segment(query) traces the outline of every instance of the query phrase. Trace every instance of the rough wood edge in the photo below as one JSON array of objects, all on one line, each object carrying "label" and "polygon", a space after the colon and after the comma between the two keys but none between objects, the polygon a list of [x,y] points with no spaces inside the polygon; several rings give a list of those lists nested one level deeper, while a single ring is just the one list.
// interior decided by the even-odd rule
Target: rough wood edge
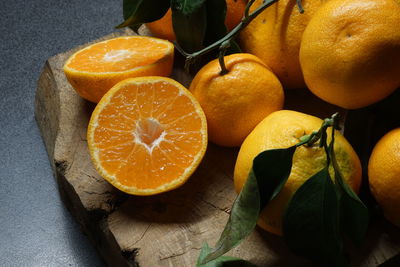
[{"label": "rough wood edge", "polygon": [[[89,239],[105,262],[110,266],[125,266],[134,267],[139,265],[135,260],[136,251],[131,251],[121,254],[119,246],[115,239],[108,229],[106,220],[107,214],[96,210],[89,212],[84,208],[79,196],[72,185],[65,178],[66,167],[64,162],[55,159],[55,150],[59,141],[59,136],[60,120],[66,115],[62,114],[61,107],[56,80],[50,66],[50,61],[58,55],[48,59],[45,63],[37,83],[37,89],[35,97],[35,117],[44,142],[52,170],[57,183],[61,199],[67,208],[76,219],[83,232]],[[118,33],[113,33],[98,40],[103,40],[122,35],[130,35],[134,32],[128,30]]]},{"label": "rough wood edge", "polygon": [[[67,207],[73,207],[70,211],[77,219],[82,228],[83,232],[86,233],[108,265],[113,266],[138,266],[135,257],[137,251],[134,249],[121,253],[121,249],[112,234],[108,229],[107,222],[107,214],[97,211],[87,212],[82,205],[78,195],[71,184],[65,178],[65,167],[62,161],[51,160],[54,158],[54,150],[56,145],[61,114],[60,107],[60,101],[56,93],[57,84],[51,72],[49,60],[47,60],[38,82],[38,87],[35,102],[35,117],[42,135],[45,140],[46,149],[49,156],[51,165],[58,184],[61,197]],[[45,116],[42,114],[49,114],[52,113],[52,116]],[[51,131],[46,130],[46,127],[51,127]],[[45,88],[53,88],[50,90]]]}]

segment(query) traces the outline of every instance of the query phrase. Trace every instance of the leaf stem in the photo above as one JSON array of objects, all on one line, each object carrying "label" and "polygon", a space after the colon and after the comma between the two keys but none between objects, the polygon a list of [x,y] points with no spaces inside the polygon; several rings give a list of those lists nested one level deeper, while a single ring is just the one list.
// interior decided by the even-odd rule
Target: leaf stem
[{"label": "leaf stem", "polygon": [[[218,47],[220,47],[225,43],[230,43],[237,36],[240,31],[244,28],[257,16],[265,9],[279,0],[265,0],[257,9],[250,13],[250,8],[255,1],[256,0],[250,0],[246,6],[245,12],[244,16],[239,24],[223,37],[217,41],[204,48],[201,50],[192,53],[188,53],[184,51],[180,46],[176,46],[178,51],[186,58],[185,66],[192,64],[193,60],[200,56],[210,52]],[[224,71],[224,67],[225,66],[221,65],[222,72]],[[222,55],[225,55],[226,49],[222,52]],[[220,58],[221,56],[221,49],[220,51]],[[221,64],[221,59],[220,62]]]},{"label": "leaf stem", "polygon": [[302,0],[297,0],[297,4],[299,11],[301,14],[305,12],[304,11],[301,1]]},{"label": "leaf stem", "polygon": [[219,49],[220,50],[219,55],[219,61],[221,69],[220,74],[221,76],[227,74],[228,72],[228,71],[225,64],[224,57],[227,50],[230,46],[230,40],[228,40],[221,44],[221,45]]},{"label": "leaf stem", "polygon": [[317,131],[315,131],[308,135],[305,135],[299,138],[300,142],[295,146],[298,147],[304,145],[311,146],[318,141],[319,141],[319,147],[323,147],[327,146],[327,135],[326,131],[328,127],[333,127],[332,131],[334,132],[334,130],[338,128],[337,123],[337,119],[338,113],[336,113],[331,116],[331,118],[326,118],[323,122],[320,129]]}]

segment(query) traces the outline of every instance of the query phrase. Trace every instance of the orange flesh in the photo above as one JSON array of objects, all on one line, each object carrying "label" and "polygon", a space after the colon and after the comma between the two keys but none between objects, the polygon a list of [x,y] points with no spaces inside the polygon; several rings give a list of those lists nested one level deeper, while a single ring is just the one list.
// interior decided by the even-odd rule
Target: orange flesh
[{"label": "orange flesh", "polygon": [[158,61],[165,56],[166,52],[170,49],[167,45],[148,38],[131,38],[127,39],[119,38],[114,40],[110,40],[90,46],[90,49],[85,49],[75,55],[68,64],[68,67],[80,71],[84,71],[97,73],[110,72],[117,72],[126,71],[134,68],[151,64]]},{"label": "orange flesh", "polygon": [[98,151],[98,157],[105,171],[114,176],[117,181],[125,186],[141,189],[149,189],[156,188],[172,181],[181,176],[192,163],[196,156],[201,150],[203,146],[202,121],[189,97],[181,93],[179,89],[173,85],[161,81],[152,83],[140,84],[128,84],[120,88],[113,96],[110,101],[99,113],[98,122],[94,130],[94,143]]}]

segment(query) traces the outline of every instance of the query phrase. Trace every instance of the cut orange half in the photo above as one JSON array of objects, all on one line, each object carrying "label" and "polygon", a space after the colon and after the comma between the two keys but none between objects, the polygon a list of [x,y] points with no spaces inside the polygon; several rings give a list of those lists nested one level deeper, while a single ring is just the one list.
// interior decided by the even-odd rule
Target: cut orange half
[{"label": "cut orange half", "polygon": [[126,36],[107,40],[89,46],[73,54],[66,62],[64,66],[64,71],[68,80],[72,86],[80,96],[90,101],[97,103],[108,90],[117,83],[128,78],[146,76],[169,76],[172,71],[174,51],[174,47],[172,43],[168,41],[156,38],[144,36]]},{"label": "cut orange half", "polygon": [[92,161],[99,174],[114,186],[124,192],[136,195],[151,195],[156,194],[174,189],[185,183],[198,166],[205,153],[207,145],[207,128],[205,116],[199,104],[189,91],[179,83],[171,79],[163,77],[140,77],[124,80],[116,85],[106,93],[94,110],[88,127],[87,140]]}]

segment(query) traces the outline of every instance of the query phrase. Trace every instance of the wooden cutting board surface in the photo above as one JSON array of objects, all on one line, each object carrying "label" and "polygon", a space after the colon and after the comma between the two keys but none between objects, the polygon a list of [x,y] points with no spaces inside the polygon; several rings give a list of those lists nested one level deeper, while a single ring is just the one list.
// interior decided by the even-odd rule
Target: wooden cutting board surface
[{"label": "wooden cutting board surface", "polygon": [[[83,47],[81,46],[48,59],[39,78],[36,95],[35,114],[59,188],[60,195],[65,204],[99,252],[101,256],[109,266],[194,266],[202,245],[207,241],[212,247],[218,238],[228,218],[231,206],[236,195],[233,188],[232,175],[238,149],[222,148],[210,143],[204,159],[197,170],[185,185],[171,192],[149,197],[139,197],[126,195],[114,188],[99,176],[92,165],[87,149],[86,132],[88,122],[95,105],[80,98],[69,84],[62,70],[63,64],[72,53]],[[251,235],[228,254],[249,260],[260,266],[314,266],[309,262],[295,256],[288,249],[281,238],[267,233],[257,228]],[[400,230],[382,220],[373,222],[369,230],[367,241],[361,249],[354,249],[351,255],[354,266],[376,266],[400,251]],[[338,109],[326,104],[304,91],[290,91],[286,97],[286,108],[293,109],[324,117],[327,117]],[[179,69],[175,69],[173,77],[187,86],[191,79]],[[133,33],[126,31],[105,36],[102,40]]]}]

